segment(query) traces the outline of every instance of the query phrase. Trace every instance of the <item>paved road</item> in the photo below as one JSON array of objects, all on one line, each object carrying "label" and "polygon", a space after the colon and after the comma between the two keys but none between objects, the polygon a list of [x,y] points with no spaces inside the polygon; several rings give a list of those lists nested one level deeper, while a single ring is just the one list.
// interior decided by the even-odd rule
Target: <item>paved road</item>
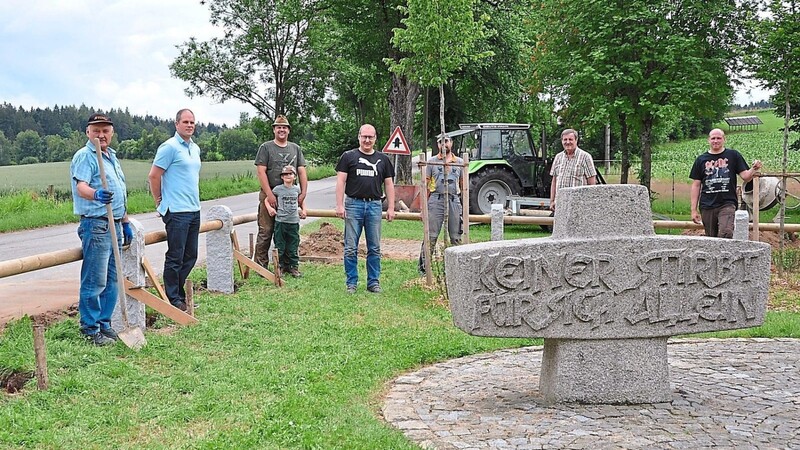
[{"label": "paved road", "polygon": [[[0,325],[25,314],[33,315],[52,310],[61,310],[77,302],[80,261],[59,266],[0,279]],[[80,247],[80,241],[76,232],[77,224],[69,224],[32,230],[0,234],[0,261],[4,261],[54,251]],[[309,194],[307,200],[307,209],[333,209],[335,205],[335,176],[325,179],[309,182]],[[258,193],[251,193],[215,200],[202,202],[201,219],[205,221],[205,213],[211,206],[223,204],[229,207],[235,216],[254,213],[257,209]],[[163,269],[166,242],[147,246],[146,256],[156,270],[160,273]],[[146,232],[163,231],[163,221],[153,212],[132,216],[142,223]],[[255,221],[235,227],[241,248],[249,248],[249,234],[258,232]],[[201,236],[198,265],[205,261],[205,241]]]}]

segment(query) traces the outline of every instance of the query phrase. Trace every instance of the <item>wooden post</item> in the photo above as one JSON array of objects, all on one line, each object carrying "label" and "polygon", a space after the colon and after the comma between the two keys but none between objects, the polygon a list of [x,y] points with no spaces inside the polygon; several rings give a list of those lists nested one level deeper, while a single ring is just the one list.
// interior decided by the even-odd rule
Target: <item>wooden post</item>
[{"label": "wooden post", "polygon": [[470,244],[469,231],[469,183],[469,153],[465,151],[462,157],[464,165],[462,172],[462,224],[463,228],[462,233],[462,243],[466,244]]},{"label": "wooden post", "polygon": [[[254,233],[249,233],[249,252],[248,254],[251,260],[255,260],[255,244]],[[247,279],[249,276],[250,267],[246,265],[245,270],[245,271],[242,278]]]},{"label": "wooden post", "polygon": [[760,241],[759,220],[760,205],[759,199],[760,175],[756,174],[752,179],[753,183],[753,235],[756,242]]},{"label": "wooden post", "polygon": [[191,279],[187,279],[185,283],[186,301],[187,309],[187,313],[192,316],[195,316],[194,312],[195,306],[193,298],[193,283]]},{"label": "wooden post", "polygon": [[272,251],[273,266],[275,275],[275,282],[276,286],[281,287],[283,286],[283,281],[280,267],[278,251],[276,247]]},{"label": "wooden post", "polygon": [[[234,229],[231,233],[231,240],[233,247],[234,250],[238,252],[240,251],[240,247],[238,242],[238,238],[235,230]],[[237,261],[240,272],[240,274],[244,279],[244,267],[245,267],[241,262]]]},{"label": "wooden post", "polygon": [[423,223],[423,244],[424,266],[426,278],[426,283],[429,287],[433,283],[432,270],[432,254],[430,246],[430,238],[428,202],[428,195],[429,193],[427,175],[427,162],[419,162],[421,177],[420,203],[421,207],[421,219]]},{"label": "wooden post", "polygon": [[46,345],[44,335],[44,325],[40,323],[32,323],[35,357],[35,362],[36,366],[35,370],[35,374],[37,381],[37,388],[40,390],[47,390],[49,381],[48,376],[46,350]]}]

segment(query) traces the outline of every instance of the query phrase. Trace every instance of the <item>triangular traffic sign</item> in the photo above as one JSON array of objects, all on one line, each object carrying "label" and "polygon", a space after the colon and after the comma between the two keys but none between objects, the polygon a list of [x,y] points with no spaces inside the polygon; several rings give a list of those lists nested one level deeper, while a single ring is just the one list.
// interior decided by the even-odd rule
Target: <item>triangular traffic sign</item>
[{"label": "triangular traffic sign", "polygon": [[404,155],[411,155],[411,151],[409,146],[399,126],[398,125],[383,148],[383,153],[391,154]]}]

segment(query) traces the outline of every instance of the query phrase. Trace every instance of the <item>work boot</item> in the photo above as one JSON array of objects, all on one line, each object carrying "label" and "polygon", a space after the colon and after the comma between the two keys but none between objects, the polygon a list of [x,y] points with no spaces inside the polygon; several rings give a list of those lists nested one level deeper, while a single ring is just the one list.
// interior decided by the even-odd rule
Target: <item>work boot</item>
[{"label": "work boot", "polygon": [[99,333],[104,335],[105,336],[114,340],[114,341],[118,341],[119,337],[117,333],[112,328],[102,329],[102,327]]},{"label": "work boot", "polygon": [[302,274],[297,268],[291,268],[287,270],[288,274],[295,278],[299,278],[303,275]]},{"label": "work boot", "polygon": [[96,346],[107,346],[115,344],[115,340],[111,338],[106,336],[100,332],[90,335],[84,335],[85,339],[90,343]]},{"label": "work boot", "polygon": [[171,303],[173,307],[180,309],[180,310],[185,312],[188,308],[185,302],[181,300],[177,300],[173,302],[171,302]]}]

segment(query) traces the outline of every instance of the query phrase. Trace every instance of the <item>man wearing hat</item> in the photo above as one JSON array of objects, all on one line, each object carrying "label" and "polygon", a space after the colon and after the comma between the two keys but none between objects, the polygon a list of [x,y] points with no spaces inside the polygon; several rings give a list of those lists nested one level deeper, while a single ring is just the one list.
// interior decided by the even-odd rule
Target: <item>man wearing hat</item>
[{"label": "man wearing hat", "polygon": [[296,279],[302,276],[299,270],[299,260],[298,249],[300,240],[299,225],[300,220],[306,217],[306,209],[299,204],[300,188],[294,184],[296,176],[296,168],[291,165],[286,165],[281,172],[282,184],[271,189],[277,200],[277,208],[273,207],[267,200],[264,201],[265,207],[269,215],[274,218],[274,241],[279,254],[278,262],[273,262],[280,266],[282,272],[287,273]]},{"label": "man wearing hat", "polygon": [[[452,138],[446,134],[442,134],[437,137],[438,154],[428,159],[425,170],[428,183],[428,230],[432,254],[446,215],[448,216],[447,227],[451,245],[457,245],[461,243],[462,229],[462,207],[460,193],[463,187],[462,183],[463,159],[456,156],[452,153]],[[419,255],[419,272],[425,275],[424,246]]]},{"label": "man wearing hat", "polygon": [[299,180],[300,193],[298,197],[298,205],[303,207],[308,185],[306,163],[301,148],[295,143],[288,141],[291,128],[286,116],[278,115],[273,124],[274,140],[263,143],[259,148],[255,160],[256,172],[261,188],[259,197],[258,220],[258,233],[255,248],[255,262],[266,268],[269,260],[269,251],[273,235],[275,220],[268,212],[266,207],[268,203],[272,208],[277,209],[278,205],[273,189],[283,183],[281,175],[285,166],[290,165],[296,170]]},{"label": "man wearing hat", "polygon": [[198,258],[198,247],[200,224],[200,211],[199,176],[201,168],[200,147],[191,139],[195,129],[195,116],[190,109],[182,109],[177,112],[175,122],[176,131],[174,136],[159,146],[148,176],[151,191],[157,210],[165,226],[168,248],[165,255],[163,278],[166,295],[172,305],[183,311],[187,311],[185,283]]},{"label": "man wearing hat", "polygon": [[[92,344],[102,346],[113,344],[118,338],[111,326],[111,317],[118,299],[117,274],[112,245],[120,246],[129,244],[133,236],[126,212],[126,189],[125,178],[114,150],[109,146],[114,135],[113,123],[108,116],[101,114],[92,114],[87,121],[86,135],[90,139],[72,158],[70,169],[74,213],[80,216],[80,223],[77,232],[80,239],[83,255],[80,278],[79,305],[81,334]],[[99,140],[103,163],[108,189],[104,189],[93,139]],[[112,242],[109,227],[116,227],[118,242]],[[114,221],[109,223],[106,204],[111,204]]]}]

